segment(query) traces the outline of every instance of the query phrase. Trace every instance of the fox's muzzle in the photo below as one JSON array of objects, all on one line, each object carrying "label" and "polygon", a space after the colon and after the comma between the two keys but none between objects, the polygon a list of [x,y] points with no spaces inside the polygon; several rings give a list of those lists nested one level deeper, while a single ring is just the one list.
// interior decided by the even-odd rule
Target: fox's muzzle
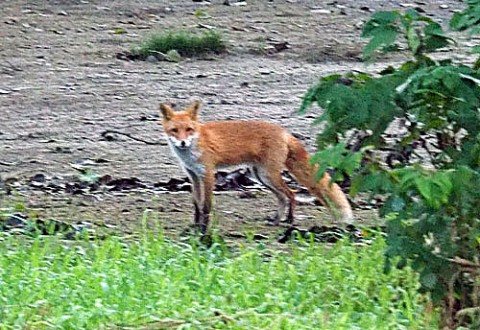
[{"label": "fox's muzzle", "polygon": [[184,139],[178,139],[178,138],[173,136],[169,136],[169,138],[171,142],[175,147],[183,149],[189,148],[191,147],[193,142],[197,136],[198,135],[191,135]]}]

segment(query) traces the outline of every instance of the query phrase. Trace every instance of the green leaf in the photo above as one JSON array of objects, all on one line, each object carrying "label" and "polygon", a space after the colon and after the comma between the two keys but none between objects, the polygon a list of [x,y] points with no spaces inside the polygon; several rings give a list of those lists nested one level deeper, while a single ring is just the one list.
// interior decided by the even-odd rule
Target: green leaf
[{"label": "green leaf", "polygon": [[95,183],[98,181],[99,177],[99,175],[91,169],[88,169],[88,168],[82,172],[79,176],[79,178],[82,182],[83,181],[90,183]]},{"label": "green leaf", "polygon": [[422,274],[420,278],[420,283],[424,286],[429,289],[433,289],[437,284],[438,280],[436,275],[435,274],[430,272],[425,272],[427,273]]},{"label": "green leaf", "polygon": [[407,30],[407,39],[409,47],[411,50],[413,54],[417,54],[421,44],[420,37],[417,32],[414,28],[411,28]]},{"label": "green leaf", "polygon": [[466,21],[467,23],[467,17],[462,13],[456,12],[458,13],[454,13],[454,14],[450,20],[449,24],[452,29],[458,31],[465,29],[467,26]]},{"label": "green leaf", "polygon": [[391,203],[391,207],[392,211],[396,212],[400,211],[404,208],[406,204],[404,199],[398,196],[394,196],[396,197],[393,197]]},{"label": "green leaf", "polygon": [[467,6],[463,11],[459,13],[455,13],[452,17],[449,23],[451,28],[457,31],[461,31],[473,28],[477,29],[477,26],[480,22],[480,2],[477,0],[469,0]]},{"label": "green leaf", "polygon": [[472,30],[469,32],[469,36],[476,35],[474,34],[479,34],[480,32],[480,26],[476,26],[470,29]]},{"label": "green leaf", "polygon": [[398,269],[402,269],[406,267],[407,265],[407,259],[405,258],[401,258],[398,262],[396,266],[397,266]]},{"label": "green leaf", "polygon": [[479,54],[480,52],[480,45],[476,45],[478,46],[474,46],[472,49],[471,53],[474,54]]},{"label": "green leaf", "polygon": [[432,23],[425,27],[425,37],[424,44],[425,50],[429,52],[434,51],[438,49],[443,48],[449,45],[449,38],[444,35],[440,25],[436,23]]},{"label": "green leaf", "polygon": [[431,203],[434,197],[432,194],[433,189],[432,188],[432,184],[429,180],[422,177],[417,177],[414,179],[416,187],[423,197],[425,199],[429,202]]},{"label": "green leaf", "polygon": [[383,11],[379,12],[376,12],[368,22],[364,26],[362,33],[362,37],[371,39],[364,49],[364,57],[368,58],[377,50],[384,50],[393,45],[396,40],[399,31],[398,22],[399,17],[401,17],[399,12],[395,11]]},{"label": "green leaf", "polygon": [[363,56],[368,59],[376,50],[380,49],[384,49],[389,46],[393,45],[397,38],[398,34],[396,29],[392,27],[386,27],[378,29],[373,37],[365,47],[364,49]]},{"label": "green leaf", "polygon": [[435,22],[432,22],[427,25],[426,26],[424,31],[427,36],[437,36],[446,37],[446,36],[440,24],[439,24]]},{"label": "green leaf", "polygon": [[316,178],[317,181],[322,178],[327,168],[331,168],[335,170],[333,177],[332,177],[334,181],[343,180],[344,178],[343,172],[349,176],[353,175],[355,170],[359,168],[362,157],[362,152],[352,152],[346,149],[344,143],[340,143],[334,146],[330,146],[326,149],[320,151],[312,156],[310,162],[319,165]]},{"label": "green leaf", "polygon": [[395,24],[399,17],[399,11],[380,11],[375,13],[374,13],[369,21],[367,21],[362,30],[362,37],[371,37],[375,35],[378,28],[382,26],[392,25]]}]

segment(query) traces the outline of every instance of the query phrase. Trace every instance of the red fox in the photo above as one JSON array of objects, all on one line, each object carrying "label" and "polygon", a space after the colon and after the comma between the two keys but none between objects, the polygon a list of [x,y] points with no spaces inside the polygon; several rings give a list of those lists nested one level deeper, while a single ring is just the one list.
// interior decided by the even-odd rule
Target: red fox
[{"label": "red fox", "polygon": [[215,183],[215,167],[243,164],[249,165],[256,180],[273,192],[278,200],[278,209],[273,218],[273,224],[278,225],[285,216],[285,212],[288,205],[286,220],[290,225],[294,221],[295,196],[282,178],[282,172],[285,168],[302,184],[326,206],[334,205],[334,216],[339,215],[343,221],[353,219],[353,214],[348,200],[337,184],[331,182],[330,177],[327,173],[319,181],[315,183],[316,167],[309,162],[310,156],[299,141],[285,129],[272,123],[257,121],[223,121],[200,123],[198,116],[201,102],[195,101],[184,110],[176,112],[168,105],[164,103],[159,106],[163,117],[163,125],[171,150],[178,158],[182,167],[192,182],[193,199],[195,208],[194,221],[203,233],[207,231],[212,200],[212,193]]}]

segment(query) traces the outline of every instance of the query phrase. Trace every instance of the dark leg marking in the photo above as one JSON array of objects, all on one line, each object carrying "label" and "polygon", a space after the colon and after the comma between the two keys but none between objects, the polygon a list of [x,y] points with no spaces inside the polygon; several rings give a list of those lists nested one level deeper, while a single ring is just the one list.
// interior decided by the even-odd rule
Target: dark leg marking
[{"label": "dark leg marking", "polygon": [[202,222],[202,219],[203,215],[199,205],[201,197],[200,194],[201,194],[200,181],[198,177],[193,171],[186,169],[187,172],[192,184],[192,191],[194,207],[195,211],[194,216],[194,222],[197,226],[198,225]]},{"label": "dark leg marking", "polygon": [[212,196],[214,188],[215,183],[214,170],[209,168],[206,172],[205,177],[203,177],[203,204],[201,224],[201,231],[205,234],[208,228],[210,217],[210,212],[212,204]]},{"label": "dark leg marking", "polygon": [[194,201],[195,212],[194,215],[194,222],[195,224],[199,224],[201,221],[202,214],[201,213],[198,205],[196,201]]},{"label": "dark leg marking", "polygon": [[294,221],[294,217],[293,213],[294,209],[292,203],[289,203],[289,207],[287,216],[286,221],[287,223],[292,224]]}]

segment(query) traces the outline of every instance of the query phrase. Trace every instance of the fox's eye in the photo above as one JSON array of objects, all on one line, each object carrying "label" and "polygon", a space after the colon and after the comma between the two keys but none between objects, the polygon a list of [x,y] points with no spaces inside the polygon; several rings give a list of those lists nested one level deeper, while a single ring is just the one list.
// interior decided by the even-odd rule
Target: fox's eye
[{"label": "fox's eye", "polygon": [[176,128],[172,128],[170,131],[173,133],[178,133],[178,129]]},{"label": "fox's eye", "polygon": [[194,130],[194,129],[190,127],[185,130],[188,132],[193,132]]}]

